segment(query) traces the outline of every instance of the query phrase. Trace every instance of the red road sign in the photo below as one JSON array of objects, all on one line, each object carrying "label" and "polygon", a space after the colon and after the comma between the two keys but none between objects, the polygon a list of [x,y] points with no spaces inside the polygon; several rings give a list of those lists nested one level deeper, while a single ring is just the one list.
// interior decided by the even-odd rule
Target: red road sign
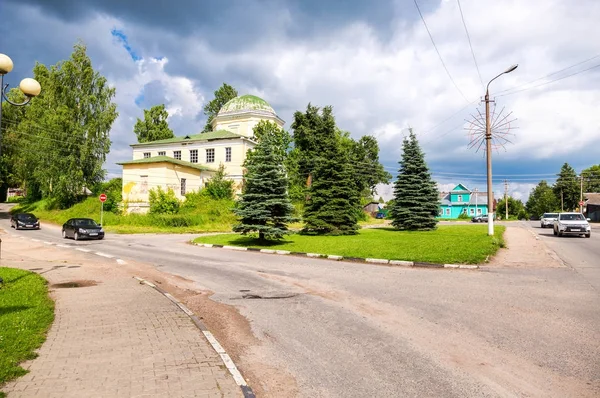
[{"label": "red road sign", "polygon": [[584,204],[583,200],[582,202],[581,200],[579,203],[580,206],[583,206]]},{"label": "red road sign", "polygon": [[107,199],[106,193],[105,195],[104,193],[99,196],[99,199],[101,202],[105,202]]}]

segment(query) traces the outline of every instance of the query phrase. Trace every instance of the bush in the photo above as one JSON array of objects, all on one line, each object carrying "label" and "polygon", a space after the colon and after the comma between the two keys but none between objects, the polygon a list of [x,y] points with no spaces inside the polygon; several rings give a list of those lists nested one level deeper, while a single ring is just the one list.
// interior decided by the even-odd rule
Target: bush
[{"label": "bush", "polygon": [[13,196],[11,197],[7,197],[6,202],[7,203],[20,203],[24,201],[25,199],[25,197],[21,196]]},{"label": "bush", "polygon": [[107,198],[104,204],[104,210],[112,212],[116,214],[120,213],[119,205],[122,201],[122,178],[114,178],[106,182],[102,183],[97,186],[94,190],[94,194],[97,196],[102,193],[106,194]]},{"label": "bush", "polygon": [[458,217],[458,219],[470,219],[471,217],[466,213],[461,213]]},{"label": "bush", "polygon": [[214,199],[232,199],[234,194],[234,190],[233,188],[234,184],[233,180],[225,179],[226,175],[223,164],[221,164],[218,170],[215,174],[206,184],[205,190],[207,194]]},{"label": "bush", "polygon": [[149,195],[149,202],[150,206],[149,213],[152,214],[174,214],[178,212],[181,204],[175,195],[175,193],[171,187],[165,193],[160,186],[155,189],[150,190]]}]

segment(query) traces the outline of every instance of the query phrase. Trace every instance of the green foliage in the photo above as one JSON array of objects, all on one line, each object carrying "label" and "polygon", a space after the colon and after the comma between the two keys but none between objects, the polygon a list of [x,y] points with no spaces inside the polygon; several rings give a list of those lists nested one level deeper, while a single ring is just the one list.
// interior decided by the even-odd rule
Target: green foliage
[{"label": "green foliage", "polygon": [[234,194],[234,181],[226,178],[225,167],[222,163],[215,174],[206,184],[204,190],[211,198],[216,199],[232,199]]},{"label": "green foliage", "polygon": [[149,142],[159,140],[173,138],[174,134],[170,128],[167,120],[169,115],[164,104],[154,106],[149,110],[144,110],[144,121],[138,118],[134,127],[134,132],[136,135],[139,143]]},{"label": "green foliage", "polygon": [[575,171],[568,163],[564,163],[558,175],[558,177],[553,187],[553,191],[559,204],[561,204],[561,210],[573,210],[577,208],[580,197],[580,185],[579,180]]},{"label": "green foliage", "polygon": [[520,220],[525,220],[529,219],[529,216],[525,209],[524,208],[518,211],[517,218]]},{"label": "green foliage", "polygon": [[156,188],[150,190],[149,195],[149,203],[150,207],[149,212],[151,214],[174,214],[178,212],[181,204],[179,200],[176,196],[172,188],[168,188],[166,192],[159,186]]},{"label": "green foliage", "polygon": [[379,147],[376,138],[372,136],[363,136],[357,142],[351,139],[350,160],[350,164],[353,169],[353,178],[356,182],[358,190],[365,196],[372,197],[375,193],[375,188],[378,183],[388,184],[393,176],[385,170],[379,160]]},{"label": "green foliage", "polygon": [[54,318],[54,304],[48,295],[47,282],[40,276],[32,272],[10,268],[0,267],[0,274],[4,281],[0,291],[0,386],[10,380],[26,374],[26,370],[19,366],[22,361],[34,359],[37,355],[35,350],[39,348],[46,339],[46,334]]},{"label": "green foliage", "polygon": [[461,213],[458,217],[458,219],[463,220],[469,219],[472,217],[470,216],[466,213]]},{"label": "green foliage", "polygon": [[395,228],[402,230],[430,230],[435,229],[438,222],[436,218],[439,212],[439,194],[436,184],[433,180],[424,159],[424,155],[414,133],[411,129],[408,137],[403,139],[403,154],[399,163],[400,167],[394,190],[394,202],[390,209],[390,217]]},{"label": "green foliage", "polygon": [[[508,197],[508,212],[509,218],[513,217],[514,218],[522,218],[518,215],[525,212],[525,207],[521,200],[515,199],[511,197]],[[496,208],[497,215],[501,215],[505,219],[506,207],[506,203],[505,199],[501,199],[497,204],[497,210]]]},{"label": "green foliage", "polygon": [[528,200],[526,204],[526,212],[535,217],[540,217],[543,213],[555,211],[560,208],[560,203],[557,199],[552,189],[545,180],[542,180],[531,192]]},{"label": "green foliage", "polygon": [[13,115],[11,138],[15,151],[11,154],[11,179],[26,189],[31,199],[46,198],[53,198],[61,208],[69,207],[80,199],[85,187],[93,187],[103,180],[105,172],[102,167],[110,148],[109,132],[113,123],[117,116],[116,104],[111,101],[115,95],[115,89],[110,87],[106,79],[94,70],[83,44],[77,43],[70,58],[49,68],[42,64],[36,64],[33,71],[35,79],[39,81],[42,87],[41,94],[30,102],[23,114]]},{"label": "green foliage", "polygon": [[22,196],[11,196],[13,197],[8,197],[6,201],[8,203],[20,203],[24,201],[25,201],[26,198]]},{"label": "green foliage", "polygon": [[360,230],[358,234],[347,236],[308,236],[300,234],[293,234],[280,241],[262,241],[248,237],[241,237],[236,234],[223,234],[199,237],[194,242],[258,248],[268,247],[272,249],[316,253],[324,255],[340,255],[346,257],[371,258],[429,262],[441,264],[454,263],[465,263],[472,264],[483,263],[487,257],[494,254],[500,247],[504,247],[503,234],[506,227],[499,225],[495,227],[494,236],[487,236],[487,225],[442,225],[433,231],[400,231],[390,228],[374,228]]},{"label": "green foliage", "polygon": [[245,177],[243,192],[234,212],[239,218],[239,222],[232,230],[246,234],[258,231],[260,240],[278,240],[288,233],[287,224],[296,221],[292,216],[294,210],[287,193],[288,182],[285,169],[283,165],[288,143],[281,139],[285,136],[282,129],[272,122],[261,122],[254,128],[254,135],[258,138],[258,143],[254,149],[250,151],[244,165],[247,170]]},{"label": "green foliage", "polygon": [[294,131],[294,141],[299,151],[298,162],[298,168],[300,179],[311,177],[312,183],[307,192],[308,197],[305,205],[303,218],[304,226],[303,233],[308,234],[344,235],[355,234],[358,229],[357,218],[360,210],[360,197],[348,154],[344,153],[335,124],[331,106],[324,107],[320,115],[318,108],[309,104],[305,113],[295,112],[292,127]]},{"label": "green foliage", "polygon": [[104,211],[109,211],[117,214],[121,212],[119,206],[122,201],[122,178],[118,178],[114,178],[106,182],[97,185],[93,191],[94,196],[98,196],[103,193],[107,195],[107,199],[104,204]]},{"label": "green foliage", "polygon": [[581,174],[583,177],[583,188],[584,192],[589,193],[600,193],[600,164],[594,165],[586,169],[582,170]]},{"label": "green foliage", "polygon": [[214,92],[215,98],[206,104],[204,108],[204,113],[208,118],[205,126],[202,132],[208,132],[213,131],[212,126],[212,121],[217,115],[221,108],[228,102],[238,96],[238,93],[236,89],[224,82],[221,87]]}]

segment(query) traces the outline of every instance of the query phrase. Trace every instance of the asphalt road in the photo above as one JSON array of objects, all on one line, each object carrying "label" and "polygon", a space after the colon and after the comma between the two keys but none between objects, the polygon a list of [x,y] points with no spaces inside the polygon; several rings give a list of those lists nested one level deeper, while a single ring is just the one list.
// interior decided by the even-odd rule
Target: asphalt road
[{"label": "asphalt road", "polygon": [[571,267],[600,292],[600,224],[591,224],[592,230],[591,238],[585,238],[578,236],[562,236],[564,237],[553,236],[553,228],[541,228],[539,221],[531,221],[526,224],[545,242],[547,246],[554,250],[557,254],[567,265]]},{"label": "asphalt road", "polygon": [[[192,236],[172,235],[108,235],[104,241],[77,242],[61,240],[59,228],[44,226],[41,231],[15,231],[19,235],[98,251],[122,258],[153,264],[158,269],[194,280],[199,288],[215,292],[211,299],[235,307],[250,323],[253,333],[262,343],[245,355],[241,368],[252,366],[254,356],[288,372],[295,378],[300,396],[321,397],[482,397],[526,396],[531,397],[600,396],[600,295],[586,267],[534,268],[491,268],[478,271],[399,268],[197,247],[184,243]],[[598,236],[587,240],[565,239],[559,242],[541,230],[542,237],[561,250],[586,251],[589,243],[597,242]],[[593,250],[578,260],[590,262],[598,252]],[[8,220],[0,220],[0,227],[8,229]],[[247,294],[264,299],[243,299]]]}]

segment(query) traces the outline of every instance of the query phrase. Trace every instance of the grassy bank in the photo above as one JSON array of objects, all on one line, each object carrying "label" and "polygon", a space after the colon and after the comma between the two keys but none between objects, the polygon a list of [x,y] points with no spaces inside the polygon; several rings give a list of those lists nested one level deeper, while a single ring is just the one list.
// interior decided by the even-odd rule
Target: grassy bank
[{"label": "grassy bank", "polygon": [[440,225],[437,230],[424,232],[397,231],[391,228],[363,229],[358,235],[348,236],[307,236],[296,234],[288,236],[284,240],[263,245],[254,237],[245,237],[235,234],[228,234],[199,237],[194,242],[260,248],[266,248],[299,252],[306,252],[350,257],[373,258],[441,263],[460,263],[475,264],[483,262],[487,256],[494,254],[499,247],[504,247],[502,236],[506,227],[496,226],[494,238],[487,235],[487,225]]},{"label": "grassy bank", "polygon": [[0,276],[5,280],[0,289],[0,385],[27,372],[18,365],[21,361],[36,358],[35,350],[45,341],[47,331],[54,318],[54,304],[48,296],[48,291],[46,281],[36,273],[10,268],[0,267]]},{"label": "grassy bank", "polygon": [[[105,211],[103,217],[103,226],[107,232],[128,233],[189,233],[212,232],[228,232],[235,221],[235,217],[231,210],[235,202],[228,200],[215,200],[207,198],[192,208],[183,208],[176,214],[169,215],[165,214],[149,215],[135,214],[121,215]],[[94,197],[77,204],[68,209],[60,210],[48,208],[49,204],[44,200],[32,203],[23,203],[13,208],[12,212],[31,212],[44,221],[61,225],[70,218],[79,217],[88,217],[100,222],[100,212],[101,206],[99,200]]]}]

